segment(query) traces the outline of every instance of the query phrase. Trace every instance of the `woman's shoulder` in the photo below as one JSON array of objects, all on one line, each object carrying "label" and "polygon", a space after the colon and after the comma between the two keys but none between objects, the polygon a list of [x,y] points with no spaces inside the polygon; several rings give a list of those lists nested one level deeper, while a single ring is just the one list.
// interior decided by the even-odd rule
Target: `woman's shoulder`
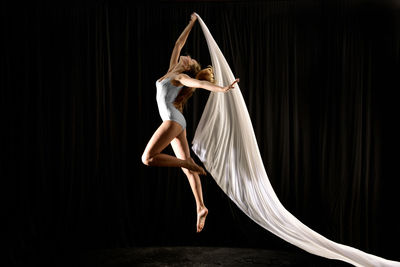
[{"label": "woman's shoulder", "polygon": [[176,74],[175,73],[167,72],[167,73],[158,79],[157,81],[161,82],[162,81],[168,79],[175,78]]},{"label": "woman's shoulder", "polygon": [[171,84],[173,84],[175,86],[183,86],[179,81],[180,75],[184,75],[186,74],[178,73],[167,73],[156,81],[161,82],[162,82],[166,80],[170,80]]}]

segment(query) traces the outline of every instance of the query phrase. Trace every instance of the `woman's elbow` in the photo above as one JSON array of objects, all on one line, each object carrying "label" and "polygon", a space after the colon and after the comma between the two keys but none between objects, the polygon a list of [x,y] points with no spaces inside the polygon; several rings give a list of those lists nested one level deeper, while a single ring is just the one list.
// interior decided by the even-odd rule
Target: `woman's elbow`
[{"label": "woman's elbow", "polygon": [[180,41],[182,40],[177,40],[175,43],[175,47],[179,49],[182,49],[184,45],[184,42]]}]

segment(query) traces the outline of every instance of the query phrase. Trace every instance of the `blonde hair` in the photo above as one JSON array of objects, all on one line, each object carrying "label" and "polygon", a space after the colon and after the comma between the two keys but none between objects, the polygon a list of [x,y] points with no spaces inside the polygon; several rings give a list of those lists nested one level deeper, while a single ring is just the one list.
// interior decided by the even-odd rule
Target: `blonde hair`
[{"label": "blonde hair", "polygon": [[[197,88],[188,87],[184,86],[180,91],[174,102],[174,106],[181,112],[183,112],[183,108],[185,105],[188,99],[192,96],[194,92]],[[213,69],[210,65],[200,71],[200,65],[199,67],[199,71],[195,72],[194,78],[200,80],[204,80],[208,81],[212,83],[216,83],[213,77],[208,70],[210,68],[213,74]],[[194,76],[188,75],[192,77]]]}]

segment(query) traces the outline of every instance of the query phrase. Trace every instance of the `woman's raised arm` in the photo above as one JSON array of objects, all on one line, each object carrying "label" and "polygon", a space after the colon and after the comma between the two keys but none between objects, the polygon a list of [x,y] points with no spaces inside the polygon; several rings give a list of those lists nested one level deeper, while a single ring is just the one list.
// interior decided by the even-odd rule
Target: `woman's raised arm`
[{"label": "woman's raised arm", "polygon": [[193,14],[192,12],[191,17],[189,23],[183,31],[177,40],[174,47],[171,57],[170,61],[170,65],[169,70],[171,70],[178,62],[179,57],[181,50],[185,44],[189,34],[194,24],[197,19],[197,17],[194,12]]}]

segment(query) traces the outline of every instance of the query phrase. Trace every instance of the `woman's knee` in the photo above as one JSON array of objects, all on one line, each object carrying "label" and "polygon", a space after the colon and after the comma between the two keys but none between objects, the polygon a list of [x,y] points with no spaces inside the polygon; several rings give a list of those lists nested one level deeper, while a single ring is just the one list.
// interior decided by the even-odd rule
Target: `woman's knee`
[{"label": "woman's knee", "polygon": [[149,153],[145,152],[144,152],[141,157],[142,162],[144,165],[151,166],[152,164],[153,158]]}]

